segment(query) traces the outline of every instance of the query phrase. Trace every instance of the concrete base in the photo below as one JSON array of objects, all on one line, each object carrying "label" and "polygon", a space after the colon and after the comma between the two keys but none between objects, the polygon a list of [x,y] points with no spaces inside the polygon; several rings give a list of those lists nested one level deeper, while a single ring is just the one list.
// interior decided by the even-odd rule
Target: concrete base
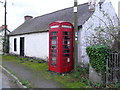
[{"label": "concrete base", "polygon": [[97,83],[102,83],[102,75],[97,73],[94,68],[92,68],[91,64],[89,67],[89,80],[94,82]]}]

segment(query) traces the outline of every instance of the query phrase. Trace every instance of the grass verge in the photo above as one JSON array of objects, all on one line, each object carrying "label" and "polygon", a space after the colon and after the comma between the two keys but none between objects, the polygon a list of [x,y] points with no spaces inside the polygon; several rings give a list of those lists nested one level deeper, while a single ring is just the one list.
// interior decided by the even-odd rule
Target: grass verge
[{"label": "grass verge", "polygon": [[[93,82],[89,81],[88,77],[87,79],[86,76],[87,78],[86,73],[85,75],[86,69],[85,70],[78,72],[74,72],[68,73],[61,75],[57,73],[52,72],[48,72],[48,67],[47,62],[41,63],[41,61],[40,60],[36,60],[34,59],[21,57],[15,56],[5,55],[7,56],[2,56],[3,61],[16,62],[17,62],[29,68],[35,72],[39,72],[40,74],[39,73],[40,78],[41,76],[45,79],[52,80],[58,82],[62,84],[67,88],[97,88],[95,87],[99,88],[103,87],[99,84],[94,84]],[[22,85],[26,85],[27,87],[27,84],[29,88],[30,86],[28,85],[30,85],[28,81],[26,80],[19,80],[24,84]],[[9,69],[9,71],[17,77],[17,75],[11,71]],[[115,86],[115,84],[113,88],[117,88]],[[85,72],[82,72],[84,71],[85,71]]]}]

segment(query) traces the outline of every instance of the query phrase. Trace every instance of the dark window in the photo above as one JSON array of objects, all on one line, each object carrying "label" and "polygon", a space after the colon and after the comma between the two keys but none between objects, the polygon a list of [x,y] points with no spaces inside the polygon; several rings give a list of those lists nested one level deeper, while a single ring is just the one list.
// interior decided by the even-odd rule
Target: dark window
[{"label": "dark window", "polygon": [[70,35],[70,32],[63,32],[63,35]]},{"label": "dark window", "polygon": [[70,41],[64,41],[64,44],[70,44]]},{"label": "dark window", "polygon": [[57,48],[57,46],[56,45],[52,45],[52,48]]},{"label": "dark window", "polygon": [[57,55],[56,54],[52,54],[52,57],[56,57]]},{"label": "dark window", "polygon": [[51,65],[53,66],[57,66],[57,60],[54,56],[52,59],[51,57]]},{"label": "dark window", "polygon": [[70,39],[70,36],[64,36],[65,41],[66,40]]},{"label": "dark window", "polygon": [[55,40],[56,38],[57,40],[57,36],[52,36],[51,39]]},{"label": "dark window", "polygon": [[57,32],[51,32],[51,35],[57,35]]},{"label": "dark window", "polygon": [[70,45],[64,45],[63,47],[66,49],[70,48]]},{"label": "dark window", "polygon": [[69,53],[71,51],[69,50],[64,50],[64,53]]},{"label": "dark window", "polygon": [[68,57],[70,55],[68,54],[64,54],[64,56]]},{"label": "dark window", "polygon": [[14,38],[14,51],[17,51],[17,40],[18,39]]},{"label": "dark window", "polygon": [[57,53],[57,50],[53,50],[55,49],[51,50],[52,53]]}]

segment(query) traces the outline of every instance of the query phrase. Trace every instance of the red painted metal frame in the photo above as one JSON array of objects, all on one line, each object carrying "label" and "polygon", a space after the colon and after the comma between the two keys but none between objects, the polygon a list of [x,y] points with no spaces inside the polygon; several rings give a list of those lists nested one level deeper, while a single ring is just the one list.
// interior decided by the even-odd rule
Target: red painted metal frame
[{"label": "red painted metal frame", "polygon": [[[73,26],[70,22],[62,21],[56,21],[58,22],[54,22],[49,25],[49,61],[48,59],[49,70],[52,71],[59,73],[70,72],[73,68]],[[57,38],[58,39],[54,40],[57,41],[57,44],[54,44],[58,46],[57,47],[56,49],[51,48],[52,46],[52,40],[55,41],[53,40],[52,38],[51,40],[52,36],[56,36]],[[52,54],[58,55],[56,57],[56,64],[53,64],[52,57],[53,57]],[[64,46],[65,45],[69,45],[70,47],[70,49],[65,49]],[[69,40],[65,40],[64,37],[65,36],[71,37],[70,38]],[[64,44],[64,41],[70,41],[70,44]],[[69,32],[71,34],[69,35],[64,35],[65,32]],[[52,53],[51,50],[57,50],[57,51],[56,53]],[[57,35],[52,35],[52,32],[57,32]],[[65,26],[69,26],[72,28],[63,27],[62,28],[63,24]],[[68,53],[64,53],[64,50],[66,50],[70,51]],[[65,54],[69,54],[69,56],[64,56]],[[52,27],[54,28],[51,28]]]}]

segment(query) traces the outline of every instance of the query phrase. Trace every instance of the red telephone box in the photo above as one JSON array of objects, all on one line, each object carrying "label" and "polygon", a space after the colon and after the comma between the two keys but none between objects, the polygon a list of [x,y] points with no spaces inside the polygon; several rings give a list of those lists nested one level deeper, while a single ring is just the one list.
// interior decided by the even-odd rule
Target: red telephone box
[{"label": "red telephone box", "polygon": [[58,22],[54,22],[49,25],[49,63],[48,61],[49,66],[49,70],[52,71],[60,73],[67,72],[71,71],[73,68],[73,26],[70,22],[62,21],[56,21]]}]

